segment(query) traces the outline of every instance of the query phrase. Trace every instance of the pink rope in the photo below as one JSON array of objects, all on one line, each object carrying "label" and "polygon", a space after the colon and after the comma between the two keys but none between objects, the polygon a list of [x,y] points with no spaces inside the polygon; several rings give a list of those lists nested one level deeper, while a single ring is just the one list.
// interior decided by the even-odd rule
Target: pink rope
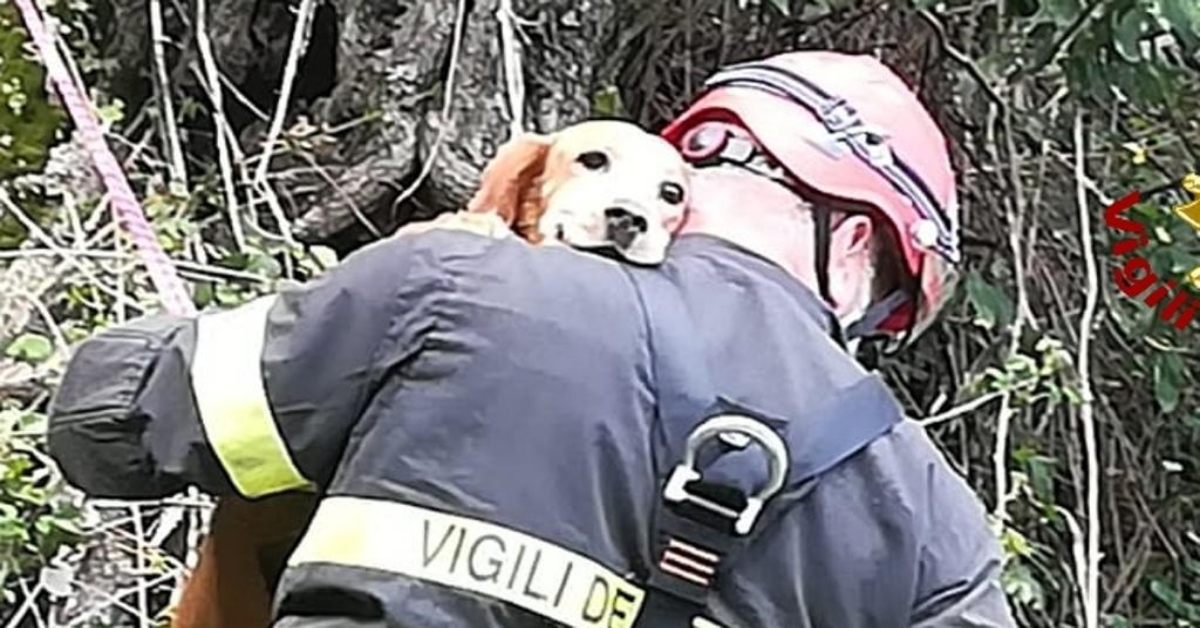
[{"label": "pink rope", "polygon": [[195,313],[195,307],[172,263],[158,242],[157,238],[128,182],[119,163],[104,139],[100,124],[84,94],[59,56],[53,40],[47,31],[39,10],[31,0],[14,0],[52,81],[60,94],[104,183],[119,223],[134,243],[166,310],[172,314],[189,315]]}]

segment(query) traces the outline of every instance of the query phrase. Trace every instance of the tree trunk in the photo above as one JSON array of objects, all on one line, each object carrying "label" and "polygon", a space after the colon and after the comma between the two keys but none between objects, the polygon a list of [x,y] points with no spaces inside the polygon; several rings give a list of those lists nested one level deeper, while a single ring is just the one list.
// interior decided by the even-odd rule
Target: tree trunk
[{"label": "tree trunk", "polygon": [[[499,0],[326,0],[318,6],[288,109],[288,128],[302,118],[328,134],[312,148],[277,149],[272,164],[274,186],[287,205],[297,239],[308,242],[328,242],[346,250],[415,217],[424,217],[465,205],[485,163],[510,133]],[[526,131],[548,131],[585,118],[590,113],[602,40],[614,26],[613,0],[513,2],[518,21],[512,43],[522,61],[525,92],[522,114]],[[278,0],[211,0],[208,19],[214,55],[221,72],[262,114],[273,115],[295,19],[294,5]],[[113,0],[111,13],[116,29],[105,50],[119,61],[112,88],[135,107],[151,97],[149,68],[153,68],[146,28],[147,0]],[[209,102],[197,78],[200,59],[191,26],[195,15],[167,17],[169,38],[185,47],[170,60],[172,81],[199,102]],[[227,87],[223,94],[229,120],[241,139],[242,151],[252,156],[260,152],[268,124]],[[179,121],[186,134],[212,133],[209,111]],[[213,157],[213,149],[187,142],[193,154]],[[401,192],[419,180],[414,192],[397,204]],[[448,116],[441,116],[449,95]]]}]

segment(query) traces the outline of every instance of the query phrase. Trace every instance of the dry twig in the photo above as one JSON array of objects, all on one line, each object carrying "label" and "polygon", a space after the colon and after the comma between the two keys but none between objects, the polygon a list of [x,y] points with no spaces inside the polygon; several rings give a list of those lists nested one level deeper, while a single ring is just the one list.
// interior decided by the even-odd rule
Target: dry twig
[{"label": "dry twig", "polygon": [[1095,431],[1094,402],[1091,381],[1090,353],[1095,313],[1099,290],[1098,272],[1093,249],[1093,238],[1085,184],[1086,165],[1084,155],[1085,131],[1082,111],[1076,110],[1074,120],[1076,191],[1080,237],[1082,244],[1086,274],[1085,308],[1080,320],[1077,365],[1081,396],[1080,419],[1083,426],[1087,481],[1087,502],[1086,567],[1082,572],[1086,577],[1080,580],[1085,626],[1089,628],[1097,628],[1099,624],[1099,566],[1100,556],[1099,473],[1098,450]]}]

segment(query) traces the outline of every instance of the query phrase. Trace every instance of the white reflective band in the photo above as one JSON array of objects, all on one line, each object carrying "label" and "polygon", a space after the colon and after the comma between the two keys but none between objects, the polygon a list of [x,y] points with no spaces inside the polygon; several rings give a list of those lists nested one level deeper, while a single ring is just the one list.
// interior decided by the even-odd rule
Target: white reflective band
[{"label": "white reflective band", "polygon": [[572,628],[631,628],[640,612],[645,593],[637,586],[585,556],[503,526],[415,506],[373,499],[338,496],[323,500],[301,542],[289,560],[289,564],[328,563],[381,570],[476,593],[511,604]]},{"label": "white reflective band", "polygon": [[228,311],[202,315],[198,318],[196,346],[191,369],[192,386],[206,437],[239,493],[251,498],[277,492],[311,486],[295,466],[274,421],[264,388],[261,363],[266,330],[266,318],[275,298],[269,295]]}]

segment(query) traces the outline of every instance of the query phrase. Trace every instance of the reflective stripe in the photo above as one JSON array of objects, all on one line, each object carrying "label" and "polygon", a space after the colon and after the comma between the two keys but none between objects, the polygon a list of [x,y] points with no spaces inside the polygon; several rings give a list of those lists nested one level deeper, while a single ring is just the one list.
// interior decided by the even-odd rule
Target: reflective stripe
[{"label": "reflective stripe", "polygon": [[365,498],[338,496],[324,499],[288,564],[329,563],[380,570],[469,591],[512,604],[572,628],[626,628],[633,625],[644,600],[644,590],[583,555],[500,525],[410,505]]},{"label": "reflective stripe", "polygon": [[203,315],[198,318],[196,347],[191,368],[192,385],[206,437],[239,493],[252,498],[276,492],[312,486],[295,466],[274,421],[266,395],[261,367],[267,315],[276,298],[268,295],[232,310]]}]

